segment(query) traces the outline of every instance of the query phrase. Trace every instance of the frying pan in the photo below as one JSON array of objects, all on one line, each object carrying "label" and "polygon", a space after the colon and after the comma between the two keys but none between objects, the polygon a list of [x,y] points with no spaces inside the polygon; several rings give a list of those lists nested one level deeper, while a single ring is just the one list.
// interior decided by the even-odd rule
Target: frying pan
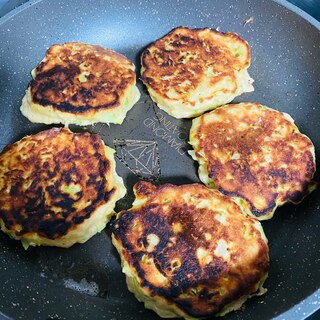
[{"label": "frying pan", "polygon": [[[237,0],[213,1],[208,0],[188,1],[175,0],[149,1],[92,1],[86,0],[64,1],[35,0],[27,3],[0,19],[0,147],[51,126],[31,123],[20,114],[19,107],[30,77],[30,71],[41,59],[50,45],[70,41],[78,41],[106,46],[122,53],[135,62],[138,71],[140,67],[139,57],[142,51],[148,44],[177,26],[218,28],[222,31],[235,31],[251,44],[252,64],[248,72],[255,80],[255,91],[239,97],[235,101],[256,101],[292,115],[301,131],[312,139],[316,147],[316,155],[319,160],[320,140],[319,130],[320,114],[320,86],[319,82],[320,66],[320,23],[284,1]],[[127,290],[117,254],[110,241],[110,232],[108,228],[84,244],[65,249],[42,247],[23,250],[21,244],[0,233],[0,308],[4,318],[31,319],[158,319],[154,313],[143,308]],[[319,191],[315,191],[299,205],[286,205],[278,209],[273,220],[262,222],[269,241],[271,263],[269,277],[265,285],[269,292],[262,297],[249,299],[244,309],[226,316],[226,320],[247,319],[303,319],[319,308],[320,266],[319,243],[320,202]],[[169,182],[178,184],[198,182],[196,165],[186,152],[190,120],[177,120],[160,111],[151,101],[140,81],[138,85],[142,95],[140,100],[128,114],[124,124],[107,126],[99,124],[85,128],[71,127],[77,131],[85,130],[100,133],[106,143],[117,150],[117,172],[123,177],[129,194],[118,203],[117,211],[129,207],[133,199],[132,186],[141,178],[161,183]],[[134,152],[134,147],[145,151],[140,159]],[[245,23],[252,16],[253,22]],[[319,180],[319,173],[314,179]]]}]

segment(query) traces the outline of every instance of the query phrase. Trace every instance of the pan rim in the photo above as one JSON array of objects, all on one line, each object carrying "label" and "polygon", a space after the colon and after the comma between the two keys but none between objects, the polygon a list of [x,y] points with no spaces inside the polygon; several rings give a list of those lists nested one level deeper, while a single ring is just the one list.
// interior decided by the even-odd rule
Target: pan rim
[{"label": "pan rim", "polygon": [[279,315],[272,319],[275,320],[286,320],[303,319],[307,319],[307,318],[315,313],[320,310],[319,306],[319,302],[318,299],[313,299],[315,298],[319,296],[320,296],[320,289],[318,289],[306,298],[295,305],[291,308]]},{"label": "pan rim", "polygon": [[284,7],[298,15],[304,19],[315,27],[320,31],[320,21],[317,20],[309,14],[301,9],[295,5],[291,3],[286,0],[271,0],[274,2]]},{"label": "pan rim", "polygon": [[[305,319],[320,309],[319,301],[320,293],[320,289],[317,289],[304,299],[297,304],[293,306],[289,309],[278,315],[273,318],[274,320],[299,319]],[[319,31],[320,31],[320,22],[314,18],[312,16],[295,5],[291,3],[286,0],[271,0],[275,3],[285,8],[299,16],[303,19],[309,23]],[[25,3],[12,10],[0,18],[0,27],[28,8],[33,6],[45,0],[30,0]],[[0,311],[0,320],[4,315],[4,319],[12,319]]]},{"label": "pan rim", "polygon": [[[272,0],[272,1],[281,6],[282,6],[296,14],[308,22],[313,26],[320,31],[320,21],[319,21],[312,17],[312,16],[295,5],[291,3],[286,0]],[[0,26],[18,14],[23,11],[28,7],[30,7],[36,4],[45,1],[43,0],[30,0],[25,3],[12,10],[6,14],[2,17],[0,17]]]}]

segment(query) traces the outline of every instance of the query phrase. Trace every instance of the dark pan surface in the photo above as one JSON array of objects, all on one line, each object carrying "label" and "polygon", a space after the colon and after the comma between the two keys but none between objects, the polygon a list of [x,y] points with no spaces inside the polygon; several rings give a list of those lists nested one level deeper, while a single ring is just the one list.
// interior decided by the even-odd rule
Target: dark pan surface
[{"label": "dark pan surface", "polygon": [[[30,72],[44,55],[46,50],[51,44],[69,41],[78,41],[102,45],[121,52],[134,61],[139,69],[139,55],[144,47],[176,26],[183,25],[191,27],[219,27],[221,31],[235,31],[250,43],[252,50],[252,65],[248,71],[255,80],[255,91],[240,97],[235,101],[256,101],[291,114],[302,132],[308,135],[314,142],[319,160],[320,140],[319,128],[320,118],[320,91],[319,74],[320,40],[319,23],[305,15],[309,22],[282,5],[268,0],[184,1],[175,0],[151,1],[43,1],[30,1],[0,20],[0,147],[19,139],[25,135],[37,132],[48,126],[31,123],[20,114],[19,107],[30,77]],[[44,248],[31,248],[25,251],[19,243],[0,233],[0,311],[10,317],[21,319],[157,319],[152,311],[145,311],[143,307],[126,288],[124,276],[121,272],[118,255],[111,245],[109,228],[82,245],[76,245],[70,249]],[[320,193],[318,189],[299,206],[285,205],[276,212],[274,219],[262,223],[270,243],[271,266],[269,278],[266,284],[268,292],[265,296],[247,301],[245,310],[228,315],[224,319],[269,319],[277,316],[281,319],[301,319],[318,309],[320,280],[319,229]],[[127,168],[135,166],[135,162],[127,153],[133,145],[147,147],[153,157],[146,168],[139,167],[141,177],[179,184],[198,181],[194,161],[185,153],[190,120],[175,120],[154,106],[140,82],[142,96],[140,101],[129,113],[123,125],[96,125],[86,130],[100,133],[108,145],[116,148],[118,157],[117,166],[118,173],[123,176],[129,191],[127,197],[119,203],[119,209],[129,207],[132,201],[132,185],[140,179]],[[245,25],[248,17],[253,17],[253,22]]]}]

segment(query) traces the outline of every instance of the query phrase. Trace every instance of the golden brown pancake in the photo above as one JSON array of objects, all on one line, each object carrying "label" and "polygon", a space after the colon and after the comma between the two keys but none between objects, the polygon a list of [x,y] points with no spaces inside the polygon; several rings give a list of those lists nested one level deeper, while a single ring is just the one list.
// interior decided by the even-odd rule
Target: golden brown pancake
[{"label": "golden brown pancake", "polygon": [[223,315],[240,307],[248,297],[254,293],[263,291],[262,285],[267,276],[269,262],[267,241],[259,221],[245,215],[239,205],[234,202],[232,198],[199,184],[177,186],[168,184],[157,187],[147,182],[139,182],[134,187],[136,198],[131,209],[120,212],[111,224],[113,242],[120,255],[129,290],[133,292],[138,300],[145,302],[145,307],[153,310],[163,317],[206,318],[215,315]]},{"label": "golden brown pancake", "polygon": [[74,42],[54,45],[48,49],[45,57],[32,73],[33,77],[22,104],[21,111],[31,122],[56,123],[62,123],[91,124],[96,122],[121,123],[127,112],[140,97],[139,92],[135,85],[136,81],[135,68],[132,62],[122,55],[111,50],[98,46]]},{"label": "golden brown pancake", "polygon": [[125,194],[125,189],[121,178],[116,175],[113,154],[113,150],[105,145],[98,135],[86,133],[73,133],[67,128],[53,128],[25,138],[5,148],[0,155],[0,225],[2,230],[14,239],[21,240],[26,247],[30,245],[44,245],[68,247],[77,242],[83,243],[95,234],[103,229],[113,213],[115,202]]},{"label": "golden brown pancake", "polygon": [[224,106],[193,120],[190,135],[190,142],[194,149],[193,157],[200,163],[199,170],[200,179],[207,185],[218,189],[225,194],[236,197],[240,197],[242,203],[247,206],[248,213],[261,220],[272,218],[274,212],[277,207],[287,202],[298,203],[315,188],[315,184],[312,180],[315,170],[315,153],[313,144],[308,137],[300,133],[293,120],[289,115],[266,107],[256,103],[242,103]]},{"label": "golden brown pancake", "polygon": [[141,59],[142,66],[141,73],[141,79],[147,87],[151,97],[158,105],[162,109],[176,118],[187,118],[199,115],[220,105],[230,102],[237,96],[245,92],[253,91],[252,80],[249,76],[247,70],[250,64],[250,49],[247,42],[234,33],[222,33],[208,28],[204,29],[192,29],[184,27],[179,27],[174,29],[162,38],[151,44],[143,53]]}]

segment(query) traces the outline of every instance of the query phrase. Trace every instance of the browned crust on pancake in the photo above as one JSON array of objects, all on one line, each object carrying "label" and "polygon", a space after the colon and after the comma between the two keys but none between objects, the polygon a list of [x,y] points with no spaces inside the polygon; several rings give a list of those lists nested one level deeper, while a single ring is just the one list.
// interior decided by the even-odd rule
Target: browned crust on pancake
[{"label": "browned crust on pancake", "polygon": [[[195,184],[180,186],[168,184],[156,187],[146,182],[140,182],[135,185],[134,190],[138,198],[148,197],[148,201],[138,208],[120,212],[116,220],[111,223],[112,231],[116,241],[120,242],[122,254],[138,278],[141,287],[148,290],[151,296],[158,295],[167,299],[169,303],[173,302],[186,313],[193,317],[209,317],[221,311],[223,307],[245,295],[252,293],[261,279],[268,272],[268,246],[257,229],[252,226],[257,222],[252,218],[246,217],[230,197],[225,196],[216,190],[211,190],[200,184]],[[236,251],[231,253],[229,264],[222,258],[214,254],[218,239],[232,242],[240,247]],[[204,207],[200,209],[191,203],[185,203],[182,197],[189,192],[196,201],[215,198],[220,203],[215,207]],[[213,254],[213,260],[205,265],[200,265],[196,250],[201,247]],[[222,202],[229,215],[227,219],[228,226],[223,226],[216,218]],[[160,240],[158,244],[151,252],[147,250],[149,234],[156,234]],[[153,259],[155,265],[149,265],[142,262],[144,254],[149,259]],[[165,284],[157,283],[157,273],[166,278]],[[249,228],[251,235],[250,240],[244,238],[244,228]],[[221,296],[218,291],[225,287],[228,293]],[[181,263],[180,267],[171,262],[177,257]],[[256,246],[256,253],[249,251],[254,242]],[[210,234],[212,238],[208,241],[205,234]],[[181,225],[177,232],[174,226]]]},{"label": "browned crust on pancake", "polygon": [[[107,180],[111,173],[110,163],[105,155],[104,146],[99,135],[74,133],[65,128],[53,128],[25,138],[5,148],[0,155],[0,178],[3,186],[0,190],[0,216],[9,232],[13,232],[19,237],[29,233],[36,233],[41,236],[50,239],[57,239],[66,234],[91,216],[98,207],[108,202],[116,190]],[[71,194],[66,191],[65,187],[79,186],[78,192]]]},{"label": "browned crust on pancake", "polygon": [[[249,104],[245,106],[241,104],[221,107],[213,112],[220,117],[220,121],[207,121],[209,114],[200,117],[200,124],[196,136],[199,142],[196,154],[199,158],[203,153],[206,160],[209,176],[222,193],[229,195],[240,197],[246,200],[253,214],[258,217],[268,214],[275,209],[278,203],[282,204],[289,201],[295,203],[300,202],[309,192],[309,186],[315,184],[312,180],[315,170],[314,147],[309,138],[299,132],[295,125],[284,117],[283,113],[257,104]],[[271,157],[271,162],[265,165],[264,150],[268,150]],[[224,161],[225,157],[238,153],[240,159],[231,159]],[[263,207],[257,205],[256,198],[263,198],[266,203]],[[236,129],[239,124],[245,124],[248,128],[244,130]],[[260,108],[259,112],[251,112],[251,108]],[[235,110],[238,106],[239,110],[230,115],[229,110]],[[278,189],[286,185],[288,190],[285,191]],[[234,179],[227,179],[228,174],[232,175]],[[280,131],[284,136],[279,136]]]},{"label": "browned crust on pancake", "polygon": [[[204,77],[209,77],[203,73],[211,66],[218,75],[210,78],[213,85],[225,77],[229,77],[235,84],[232,89],[225,89],[226,92],[234,93],[237,88],[234,72],[248,68],[250,64],[250,49],[247,42],[234,33],[224,33],[209,29],[192,29],[185,27],[179,27],[174,29],[165,36],[151,44],[142,54],[141,59],[142,65],[145,69],[142,74],[141,79],[146,85],[148,85],[158,94],[168,99],[179,100],[187,104],[188,100],[188,92],[194,91]],[[245,46],[247,54],[244,61],[240,61],[238,57],[234,56],[226,45],[215,38],[215,34],[224,38],[224,41],[235,41]],[[176,98],[170,98],[167,93],[172,87],[180,95]],[[183,62],[187,51],[198,56],[190,59],[185,63]],[[178,70],[177,74],[169,80],[163,80],[161,77],[173,75]],[[210,31],[205,37],[200,36],[201,31]],[[151,50],[156,50],[156,55],[151,54]],[[188,84],[182,84],[187,80]]]},{"label": "browned crust on pancake", "polygon": [[[47,51],[45,59],[39,64],[35,70],[35,77],[30,83],[31,93],[33,102],[43,106],[43,107],[50,106],[59,111],[75,114],[90,114],[100,110],[111,109],[115,109],[120,106],[126,90],[131,86],[135,85],[136,79],[134,69],[134,65],[124,56],[111,50],[95,45],[91,45],[73,42],[75,43],[56,44],[50,47]],[[79,77],[83,70],[88,70],[88,74],[85,82],[80,82]],[[103,59],[107,57],[108,60]]]}]

